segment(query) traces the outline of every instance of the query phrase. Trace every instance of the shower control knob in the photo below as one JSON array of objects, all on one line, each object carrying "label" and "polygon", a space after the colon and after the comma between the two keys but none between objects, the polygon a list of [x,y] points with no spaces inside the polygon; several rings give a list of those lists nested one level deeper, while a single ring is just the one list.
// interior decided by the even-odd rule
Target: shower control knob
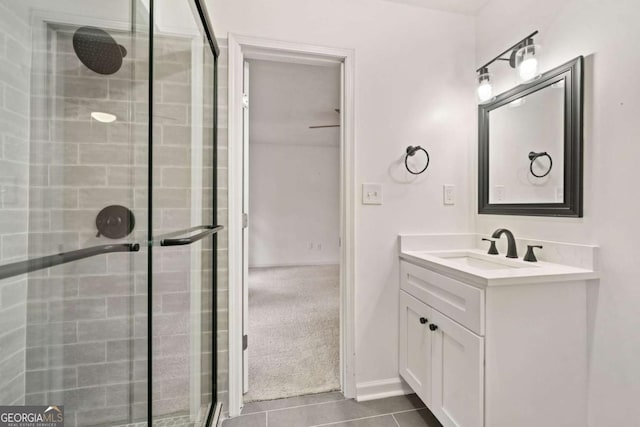
[{"label": "shower control knob", "polygon": [[428,323],[428,319],[424,317],[421,317],[419,320],[422,325],[423,323],[423,325]]},{"label": "shower control knob", "polygon": [[100,211],[96,218],[96,227],[98,231],[96,237],[100,237],[103,236],[112,239],[119,239],[128,236],[133,230],[135,226],[135,217],[132,211],[123,206],[117,205],[112,205],[106,207]]},{"label": "shower control knob", "polygon": [[434,324],[430,324],[429,327],[430,330],[432,331],[436,331],[438,328],[438,326]]}]

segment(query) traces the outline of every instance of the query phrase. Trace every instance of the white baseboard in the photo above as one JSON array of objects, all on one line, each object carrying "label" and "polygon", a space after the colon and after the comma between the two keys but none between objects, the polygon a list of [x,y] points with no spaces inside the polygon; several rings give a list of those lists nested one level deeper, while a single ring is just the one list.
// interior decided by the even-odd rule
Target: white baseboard
[{"label": "white baseboard", "polygon": [[260,264],[262,263],[254,264],[250,264],[249,267],[250,269],[255,268],[266,268],[289,267],[317,266],[337,265],[341,264],[339,260],[334,261],[330,260],[328,261],[308,261],[285,263],[274,263]]},{"label": "white baseboard", "polygon": [[413,393],[413,390],[399,377],[362,383],[356,384],[356,400],[359,402],[397,396],[405,395]]}]

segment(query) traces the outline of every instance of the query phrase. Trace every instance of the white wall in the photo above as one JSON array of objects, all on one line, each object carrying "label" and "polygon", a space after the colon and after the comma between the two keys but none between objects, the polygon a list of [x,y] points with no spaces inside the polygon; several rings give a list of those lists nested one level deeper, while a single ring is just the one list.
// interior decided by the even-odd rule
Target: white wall
[{"label": "white wall", "polygon": [[[640,38],[640,5],[637,0],[618,0],[614,2],[601,0],[492,0],[481,12],[477,21],[477,64],[481,64],[536,28],[542,32],[537,39],[543,46],[542,67],[546,70],[580,55],[586,55],[585,112],[585,216],[581,219],[567,219],[491,216],[476,216],[477,230],[486,234],[498,227],[506,226],[514,231],[516,236],[601,245],[602,278],[599,287],[592,290],[589,297],[590,355],[590,378],[589,427],[601,427],[631,425],[640,421],[640,368],[638,364],[640,352],[640,286],[637,260],[640,210],[637,185],[637,164],[640,157],[640,84],[638,78],[640,67],[640,51],[633,43]],[[508,79],[496,75],[496,80],[506,90]],[[498,64],[491,71],[499,71],[504,65]]]},{"label": "white wall", "polygon": [[336,66],[316,66],[267,61],[250,61],[250,108],[249,200],[250,210],[249,233],[249,267],[331,264],[339,264],[340,196],[340,128],[309,129],[311,125],[339,124],[340,115],[333,110],[340,107],[340,68]]},{"label": "white wall", "polygon": [[[472,230],[472,223],[469,182],[470,152],[475,141],[474,60],[474,18],[378,0],[274,0],[267,2],[256,0],[209,0],[208,5],[217,37],[226,38],[228,32],[296,42],[355,49],[356,61],[356,180],[358,187],[356,196],[360,201],[360,185],[364,182],[384,183],[384,204],[380,206],[356,206],[356,377],[360,393],[368,393],[368,382],[398,379],[398,276],[397,237],[398,233],[465,232]],[[431,166],[426,174],[411,183],[399,164],[406,145],[424,145],[431,153]],[[456,206],[442,206],[442,184],[456,184],[458,199]]]},{"label": "white wall", "polygon": [[256,144],[250,146],[250,192],[249,267],[333,264],[339,264],[339,169],[340,155],[338,147],[306,146]]}]

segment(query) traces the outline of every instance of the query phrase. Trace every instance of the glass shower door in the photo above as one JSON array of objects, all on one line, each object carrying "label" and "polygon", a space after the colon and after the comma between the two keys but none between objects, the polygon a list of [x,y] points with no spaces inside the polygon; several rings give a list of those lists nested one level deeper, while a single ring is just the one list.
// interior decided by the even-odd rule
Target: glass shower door
[{"label": "glass shower door", "polygon": [[126,426],[149,423],[188,426],[205,425],[215,405],[215,234],[220,228],[215,226],[215,98],[217,45],[203,22],[204,13],[198,0],[67,0],[63,1],[25,0],[0,3],[0,406],[42,405],[47,410],[64,411],[64,426]]},{"label": "glass shower door", "polygon": [[166,420],[187,426],[204,425],[215,403],[213,367],[214,363],[214,250],[217,228],[214,220],[215,206],[215,113],[214,108],[216,47],[202,23],[200,4],[192,0],[155,0],[154,7],[152,72],[153,80],[151,169],[153,178],[151,196],[153,254],[150,269],[152,276],[153,313],[150,331],[153,341],[151,370],[152,386],[151,399],[153,422],[160,423]]},{"label": "glass shower door", "polygon": [[23,0],[0,3],[0,154],[0,405],[58,405],[64,410],[65,426],[118,425],[147,420],[148,409],[147,352],[148,280],[148,120],[149,10],[144,1],[120,0],[75,0],[62,1]]}]

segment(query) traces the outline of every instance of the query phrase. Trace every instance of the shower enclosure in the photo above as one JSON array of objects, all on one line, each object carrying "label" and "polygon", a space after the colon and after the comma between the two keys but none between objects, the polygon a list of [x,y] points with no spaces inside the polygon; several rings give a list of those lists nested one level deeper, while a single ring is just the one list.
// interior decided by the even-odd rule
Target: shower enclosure
[{"label": "shower enclosure", "polygon": [[216,232],[216,135],[217,45],[202,1],[196,0],[0,0],[0,406],[42,405],[63,407],[65,426],[123,425],[160,425],[197,426],[211,424],[216,410]]}]

